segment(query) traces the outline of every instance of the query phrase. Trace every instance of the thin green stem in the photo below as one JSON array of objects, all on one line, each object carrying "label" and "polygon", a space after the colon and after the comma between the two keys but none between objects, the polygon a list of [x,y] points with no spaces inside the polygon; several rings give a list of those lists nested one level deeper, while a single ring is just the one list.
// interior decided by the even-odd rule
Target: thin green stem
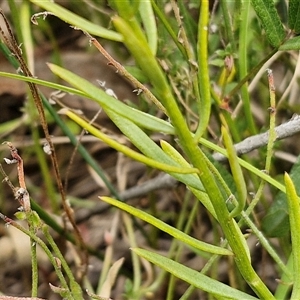
[{"label": "thin green stem", "polygon": [[[197,213],[198,211],[199,205],[199,201],[196,201],[192,208],[191,212],[188,212],[188,206],[189,202],[190,194],[189,194],[185,197],[181,212],[177,227],[180,230],[183,226],[185,221],[187,223],[184,227],[183,231],[188,234],[189,233],[191,229]],[[169,300],[174,299],[174,295],[176,278],[172,275],[171,274],[170,280],[168,286],[168,296],[167,300]],[[179,261],[182,254],[182,250],[184,249],[184,245],[183,244],[179,244],[177,249],[176,250],[176,254],[174,259],[175,261]]]},{"label": "thin green stem", "polygon": [[197,46],[198,56],[198,76],[200,97],[200,101],[198,106],[199,122],[198,127],[195,134],[195,139],[197,142],[207,129],[208,124],[210,116],[211,106],[210,83],[208,65],[208,34],[209,12],[209,1],[205,0],[201,0],[200,13],[198,27],[198,42]]},{"label": "thin green stem", "polygon": [[231,248],[236,256],[235,260],[242,275],[254,291],[261,297],[266,298],[273,299],[272,295],[265,285],[255,272],[249,260],[248,252],[245,247],[245,243],[244,238],[241,232],[237,227],[233,219],[229,217],[229,213],[226,206],[224,199],[206,163],[205,156],[195,142],[191,133],[188,128],[184,118],[179,109],[174,98],[168,90],[166,90],[163,96],[165,106],[170,115],[171,120],[178,134],[180,143],[193,165],[201,171],[199,177],[213,204],[216,214]]},{"label": "thin green stem", "polygon": [[[239,41],[239,76],[240,80],[247,75],[248,71],[247,49],[248,41],[248,18],[250,6],[250,1],[242,1],[241,18],[240,24]],[[252,112],[251,114],[250,98],[248,90],[248,85],[246,82],[241,88],[241,96],[242,98],[244,111],[248,127],[251,134],[256,134],[257,130],[254,122]]]},{"label": "thin green stem", "polygon": [[64,257],[60,251],[57,245],[54,241],[52,237],[49,232],[48,226],[43,224],[42,229],[43,233],[45,237],[49,243],[60,262],[66,274],[69,279],[69,283],[72,294],[75,300],[76,299],[81,299],[82,295],[82,291],[79,285],[75,279]]},{"label": "thin green stem", "polygon": [[147,35],[148,44],[154,56],[157,52],[157,43],[158,35],[157,30],[154,13],[153,10],[150,0],[139,1],[139,12]]},{"label": "thin green stem", "polygon": [[28,65],[29,70],[34,74],[34,65],[35,61],[34,52],[34,46],[31,29],[31,25],[32,25],[30,21],[31,14],[30,9],[30,3],[26,1],[23,1],[20,5],[19,9],[18,18],[18,23],[20,24],[23,44],[22,46],[23,50],[23,54],[26,59],[26,61]]},{"label": "thin green stem", "polygon": [[243,174],[240,166],[238,160],[236,152],[234,148],[233,143],[229,134],[229,133],[225,127],[222,127],[221,132],[222,130],[222,134],[223,142],[226,148],[228,156],[228,160],[230,165],[231,172],[234,180],[237,192],[237,206],[233,209],[235,210],[231,211],[230,216],[235,217],[241,213],[246,203],[247,193],[247,189]]},{"label": "thin green stem", "polygon": [[[221,257],[217,255],[213,255],[208,261],[202,269],[201,272],[201,274],[206,274],[208,271],[212,266],[215,262],[217,260]],[[195,289],[195,287],[194,286],[190,286],[185,292],[179,300],[186,300],[190,299],[191,295]],[[227,247],[228,243],[228,241],[226,240],[221,243],[221,247]]]},{"label": "thin green stem", "polygon": [[208,167],[205,160],[205,156],[195,142],[188,128],[184,118],[179,109],[173,97],[169,92],[163,98],[165,101],[164,105],[169,113],[172,122],[177,131],[180,143],[193,165],[201,171],[199,177],[214,207],[218,219],[231,248],[236,256],[235,261],[241,273],[250,286],[260,297],[273,299],[272,295],[260,278],[255,272],[249,260],[248,252],[245,247],[245,243],[244,238],[241,232],[237,227],[234,220],[229,217],[229,213],[227,209],[225,201]]},{"label": "thin green stem", "polygon": [[274,144],[275,141],[277,136],[275,129],[276,113],[276,103],[275,88],[274,79],[273,75],[272,70],[269,69],[267,70],[268,74],[269,85],[270,105],[270,109],[269,107],[270,115],[270,119],[269,138],[267,148],[266,161],[265,166],[266,172],[269,172],[270,170]]},{"label": "thin green stem", "polygon": [[[251,205],[253,201],[252,201],[250,205],[247,209],[246,212],[244,211],[241,212],[242,218],[239,220],[238,225],[241,228],[246,222],[249,227],[250,227],[252,231],[257,237],[259,241],[266,250],[282,270],[287,276],[291,277],[290,271],[289,271],[280,258],[276,252],[272,247],[268,241],[261,232],[250,219],[249,216],[253,209]],[[208,160],[207,161],[208,165],[211,171],[219,182],[220,182],[220,184],[223,188],[228,198],[229,197],[233,194],[232,193],[228,186],[214,165]],[[264,185],[264,181],[263,180],[260,186],[261,187],[265,186]],[[235,205],[237,204],[235,198],[231,199],[233,200]],[[226,245],[222,246],[226,247]]]},{"label": "thin green stem", "polygon": [[[133,252],[131,252],[133,268],[133,275],[134,273],[133,280],[133,284],[132,289],[133,295],[134,295],[138,296],[140,292],[142,279],[141,268],[140,258]],[[137,247],[136,237],[134,231],[132,221],[127,213],[123,213],[122,216],[126,231],[127,232],[130,245],[130,247],[134,248]]]},{"label": "thin green stem", "polygon": [[[275,121],[276,109],[275,92],[275,88],[273,75],[271,70],[267,69],[268,75],[269,84],[270,104],[270,121],[269,138],[267,148],[266,160],[265,165],[265,172],[268,173],[270,172],[271,162],[273,152],[273,148],[275,140],[276,140]],[[246,215],[250,215],[256,205],[260,199],[266,182],[265,181],[261,181],[258,188],[254,198],[251,202],[249,206],[246,211]]]},{"label": "thin green stem", "polygon": [[66,291],[67,299],[73,299],[67,283],[62,273],[61,269],[58,265],[57,262],[53,256],[51,252],[45,243],[34,233],[29,230],[26,229],[22,226],[13,220],[0,213],[0,218],[1,218],[8,224],[15,227],[16,228],[21,231],[28,236],[37,244],[40,246],[47,255],[49,259],[55,270],[55,272],[59,279],[61,284],[62,288]]},{"label": "thin green stem", "polygon": [[[17,23],[20,24],[20,29],[21,39],[23,43],[22,47],[30,70],[33,71],[34,68],[33,47],[32,33],[30,27],[30,4],[27,2],[21,2],[19,9],[19,14]],[[38,293],[38,270],[37,251],[36,242],[30,237],[31,245],[31,253],[32,275],[32,286],[31,297],[37,297]],[[28,88],[29,100],[28,102],[31,107],[28,112],[30,120],[31,120],[30,124],[32,131],[32,135],[38,134],[36,129],[35,122],[38,116],[34,107],[33,99],[30,92]],[[29,230],[33,235],[36,234],[37,229],[34,224],[34,223],[30,221],[34,218],[29,216],[33,215],[31,210],[28,214],[29,217],[27,218]],[[39,163],[45,163],[44,157],[42,160],[39,160]],[[47,174],[49,174],[49,170],[47,170]]]},{"label": "thin green stem", "polygon": [[[184,232],[188,234],[191,225],[193,220],[194,220],[194,213],[196,213],[198,206],[199,202],[196,202],[193,207],[192,213],[187,217],[186,212],[186,210],[188,206],[190,196],[188,192],[184,200],[184,201],[178,221],[176,227],[177,228],[181,230],[183,226],[187,219],[187,223],[185,227]],[[162,269],[158,276],[155,280],[146,290],[150,292],[157,290],[161,285],[163,281],[166,276],[166,271]],[[178,246],[178,241],[175,239],[173,239],[168,253],[168,257],[173,257],[177,255],[179,247]]]},{"label": "thin green stem", "polygon": [[227,36],[232,48],[233,52],[237,51],[236,50],[236,41],[235,41],[233,28],[231,20],[231,16],[229,14],[229,10],[230,12],[228,5],[229,4],[227,0],[222,0],[220,1],[221,5],[224,22],[226,32]]},{"label": "thin green stem", "polygon": [[[31,243],[31,255],[32,273],[32,287],[31,296],[33,297],[37,297],[38,295],[38,268],[37,253],[37,249],[36,244],[34,240],[30,239]],[[31,232],[34,234],[34,231]]]},{"label": "thin green stem", "polygon": [[246,212],[242,212],[242,217],[243,217],[238,224],[240,225],[238,226],[242,226],[244,220],[251,229],[251,231],[255,234],[259,241],[259,242],[274,260],[279,268],[284,272],[289,280],[291,280],[292,276],[291,272],[289,270],[280,258],[269,242],[263,234],[252,221],[249,217],[246,210]]}]

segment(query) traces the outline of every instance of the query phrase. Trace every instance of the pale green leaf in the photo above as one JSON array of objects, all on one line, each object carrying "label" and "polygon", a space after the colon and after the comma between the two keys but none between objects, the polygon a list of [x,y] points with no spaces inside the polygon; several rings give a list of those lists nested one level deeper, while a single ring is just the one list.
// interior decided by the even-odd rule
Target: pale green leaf
[{"label": "pale green leaf", "polygon": [[293,286],[292,290],[291,299],[300,299],[300,276],[299,278],[300,270],[300,237],[299,233],[300,225],[300,211],[299,198],[297,194],[295,186],[290,176],[285,172],[284,178],[286,187],[288,204],[289,210],[289,215],[291,235],[292,246],[293,266]]},{"label": "pale green leaf", "polygon": [[[174,165],[174,163],[168,164],[159,161],[155,158],[153,159],[141,154],[122,144],[117,141],[109,136],[101,132],[100,130],[84,120],[71,111],[69,110],[62,111],[70,118],[86,130],[103,141],[105,143],[119,152],[123,153],[127,156],[135,160],[157,169],[172,173],[183,173],[185,174],[194,173],[198,171],[196,168],[183,168],[179,166]],[[121,122],[125,123],[129,121],[122,117]],[[155,145],[155,143],[151,140],[152,144]]]},{"label": "pale green leaf", "polygon": [[101,200],[106,202],[117,207],[146,222],[167,233],[175,238],[180,241],[187,244],[192,247],[206,252],[211,253],[222,255],[232,255],[232,252],[230,250],[209,244],[198,240],[169,225],[147,213],[141,210],[129,205],[125,203],[109,197],[100,197]]},{"label": "pale green leaf", "polygon": [[238,300],[253,300],[257,298],[240,291],[231,287],[220,282],[185,266],[177,262],[153,252],[146,250],[138,248],[131,249],[138,255],[153,263],[158,266],[177,277],[187,282],[195,287],[204,291],[216,297],[219,297]]},{"label": "pale green leaf", "polygon": [[[107,112],[107,113],[116,126],[121,130],[123,134],[127,136],[132,143],[146,156],[165,164],[172,165],[186,169],[192,167],[189,165],[183,165],[176,159],[168,154],[168,155],[147,135],[135,124],[131,120],[125,119],[111,111]],[[201,191],[205,191],[199,177],[194,174],[182,174],[171,172],[167,172],[172,176],[178,180],[184,183],[188,186],[196,189]]]},{"label": "pale green leaf", "polygon": [[150,0],[144,0],[139,2],[139,10],[143,24],[144,24],[145,31],[147,36],[148,43],[152,53],[155,57],[157,50],[157,29],[154,15]]},{"label": "pale green leaf", "polygon": [[48,64],[48,65],[52,72],[86,94],[91,99],[97,102],[105,110],[110,110],[130,120],[139,126],[143,128],[149,129],[154,131],[167,133],[169,134],[173,134],[175,133],[174,129],[171,124],[165,121],[135,109],[128,106],[122,102],[112,97],[105,93],[105,92],[88,81],[73,73],[65,69],[53,64]]}]

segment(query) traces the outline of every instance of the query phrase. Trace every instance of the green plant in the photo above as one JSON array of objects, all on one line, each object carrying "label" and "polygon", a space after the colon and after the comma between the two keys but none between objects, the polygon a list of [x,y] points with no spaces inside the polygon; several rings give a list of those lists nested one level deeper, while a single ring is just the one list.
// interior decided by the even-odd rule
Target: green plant
[{"label": "green plant", "polygon": [[[277,54],[288,55],[286,50],[299,50],[299,37],[294,37],[300,30],[297,14],[300,6],[297,1],[290,1],[288,8],[288,21],[278,14],[274,1],[220,1],[219,7],[210,7],[209,1],[195,1],[188,4],[183,1],[110,1],[110,17],[114,30],[109,30],[88,21],[53,2],[29,0],[33,4],[47,11],[34,14],[31,20],[37,25],[44,22],[38,18],[53,15],[72,25],[84,35],[89,43],[95,47],[121,75],[129,80],[138,93],[146,108],[146,112],[122,102],[87,80],[56,64],[47,64],[53,73],[73,87],[35,78],[31,74],[17,44],[9,40],[3,31],[2,51],[7,54],[14,53],[23,73],[18,75],[0,72],[1,76],[22,80],[28,83],[47,139],[64,210],[73,226],[76,237],[67,237],[83,249],[84,244],[68,205],[44,111],[48,112],[75,146],[77,141],[60,118],[65,116],[118,152],[155,170],[163,171],[185,185],[187,191],[173,227],[150,211],[146,212],[125,202],[81,145],[77,148],[88,164],[103,178],[114,197],[99,197],[103,201],[122,210],[172,236],[171,246],[166,258],[154,250],[150,251],[138,248],[138,242],[133,233],[133,223],[125,216],[124,222],[132,248],[133,274],[132,284],[125,292],[126,298],[141,299],[155,293],[166,279],[166,271],[190,285],[180,299],[188,299],[196,288],[206,292],[213,299],[276,299],[299,298],[299,229],[300,215],[296,181],[297,161],[290,176],[284,173],[284,185],[274,177],[283,173],[272,161],[276,141],[294,133],[293,125],[299,123],[299,117],[288,123],[286,132],[281,133],[282,127],[275,127],[277,111],[287,113],[296,109],[284,99],[277,104],[274,77],[277,71],[268,69],[265,77],[261,73]],[[97,103],[135,149],[127,146],[101,131],[91,120],[87,120],[66,106],[58,113],[36,89],[36,84],[81,96]],[[247,243],[251,235],[257,239],[276,267],[279,285],[270,287],[252,261],[252,250]],[[201,202],[212,225],[216,245],[192,237],[192,226]],[[134,67],[127,68],[112,57],[94,36],[115,42],[121,42],[135,61]],[[144,286],[141,279],[141,267],[139,258],[143,258],[165,270]],[[183,244],[193,253],[205,259],[205,266],[200,270],[196,271],[184,265],[180,256],[183,251]],[[228,284],[223,283],[215,271],[221,256],[228,261],[230,272]],[[28,23],[15,28],[28,54],[30,50],[31,35],[24,29],[29,27]],[[291,234],[291,242],[283,254],[266,235],[278,236],[278,244],[285,242],[279,235]],[[255,211],[268,208],[268,198],[285,199],[285,203],[277,201],[263,219]],[[175,278],[170,278],[166,299],[175,298]],[[251,109],[255,105],[263,115],[261,119],[270,121],[259,125]],[[249,136],[247,149],[238,157],[242,141]],[[159,145],[153,140],[152,133],[164,133]],[[244,154],[252,150],[263,147],[256,158]],[[247,84],[258,73],[262,82],[254,81],[259,88]],[[11,6],[12,17],[17,25],[14,0]],[[229,169],[219,164],[225,156],[228,160]],[[256,134],[267,127],[270,131],[263,137]],[[256,95],[262,101],[255,101],[250,89],[255,89]],[[213,34],[213,27],[218,24],[219,35]],[[82,295],[76,291],[70,296],[79,299]],[[48,225],[52,224],[48,217],[40,215]],[[34,232],[25,231],[36,242]],[[172,13],[164,13],[170,3]],[[264,193],[267,187],[271,189],[270,196]],[[17,65],[15,59],[8,56],[13,65]],[[287,230],[278,232],[283,223]],[[198,19],[193,16],[193,9],[199,14]],[[52,209],[57,210],[57,204],[53,200]],[[284,1],[278,1],[277,5],[286,5]],[[12,222],[2,214],[2,218],[7,222]],[[267,220],[279,220],[275,225]],[[211,154],[210,149],[223,156]],[[253,144],[258,137],[259,144]],[[189,204],[193,213],[188,212]],[[36,297],[36,287],[32,293]],[[216,145],[222,141],[223,146]],[[155,199],[152,204],[157,207]]]}]

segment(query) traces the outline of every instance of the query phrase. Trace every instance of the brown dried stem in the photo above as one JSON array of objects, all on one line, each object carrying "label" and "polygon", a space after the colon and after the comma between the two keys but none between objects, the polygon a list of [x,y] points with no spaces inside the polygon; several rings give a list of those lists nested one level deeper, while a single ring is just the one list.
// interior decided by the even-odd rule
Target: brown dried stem
[{"label": "brown dried stem", "polygon": [[143,92],[146,98],[152,102],[162,111],[167,115],[165,108],[163,106],[157,98],[151,93],[149,89],[145,88],[147,87],[141,83],[133,76],[118,62],[105,50],[97,40],[97,39],[93,37],[88,33],[83,31],[84,34],[88,37],[90,41],[109,62],[109,64],[113,65],[116,69],[118,73],[128,79],[137,89],[138,93]]},{"label": "brown dried stem", "polygon": [[2,143],[8,145],[13,160],[10,160],[6,159],[6,162],[15,163],[17,163],[17,169],[19,184],[19,188],[15,188],[11,182],[9,180],[1,166],[1,171],[4,175],[5,180],[9,185],[13,191],[14,193],[15,199],[18,200],[23,210],[28,213],[31,211],[30,200],[29,194],[26,188],[24,172],[23,164],[23,160],[22,159],[18,153],[17,149],[13,145],[12,143],[8,142],[6,142]]},{"label": "brown dried stem", "polygon": [[6,144],[9,147],[12,158],[16,160],[17,164],[18,177],[19,181],[19,186],[22,188],[26,189],[26,187],[24,175],[23,161],[21,157],[19,156],[18,151],[13,145],[11,142],[5,142],[2,144]]}]

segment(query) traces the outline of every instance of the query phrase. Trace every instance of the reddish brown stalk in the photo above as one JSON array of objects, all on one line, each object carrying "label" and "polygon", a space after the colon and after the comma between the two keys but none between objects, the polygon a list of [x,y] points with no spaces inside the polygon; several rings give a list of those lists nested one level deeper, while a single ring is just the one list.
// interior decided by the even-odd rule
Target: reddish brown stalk
[{"label": "reddish brown stalk", "polygon": [[17,150],[13,145],[11,142],[5,142],[2,144],[6,144],[9,147],[12,158],[16,160],[17,164],[17,168],[18,174],[19,184],[20,188],[26,189],[26,187],[24,175],[23,161],[21,157],[19,155]]},{"label": "reddish brown stalk", "polygon": [[[15,188],[9,180],[7,176],[5,176],[5,181],[8,182],[14,193],[15,198],[20,204],[22,208],[25,212],[30,212],[31,210],[30,199],[29,194],[26,188],[24,172],[23,164],[23,160],[22,159],[18,153],[17,149],[13,145],[13,144],[9,142],[5,142],[2,144],[7,144],[10,149],[10,152],[13,159],[11,159],[13,160],[5,159],[7,163],[17,163],[17,169],[19,184],[19,188]],[[1,172],[4,173],[4,172],[1,168]]]},{"label": "reddish brown stalk", "polygon": [[165,108],[163,106],[157,98],[151,93],[149,89],[145,88],[147,87],[141,83],[133,76],[118,62],[107,52],[97,40],[97,39],[93,37],[88,33],[83,31],[83,32],[89,39],[91,44],[93,44],[99,51],[109,62],[108,64],[114,66],[119,74],[123,76],[129,80],[136,88],[136,91],[139,93],[143,92],[143,93],[147,99],[154,103],[157,107],[167,115]]}]

